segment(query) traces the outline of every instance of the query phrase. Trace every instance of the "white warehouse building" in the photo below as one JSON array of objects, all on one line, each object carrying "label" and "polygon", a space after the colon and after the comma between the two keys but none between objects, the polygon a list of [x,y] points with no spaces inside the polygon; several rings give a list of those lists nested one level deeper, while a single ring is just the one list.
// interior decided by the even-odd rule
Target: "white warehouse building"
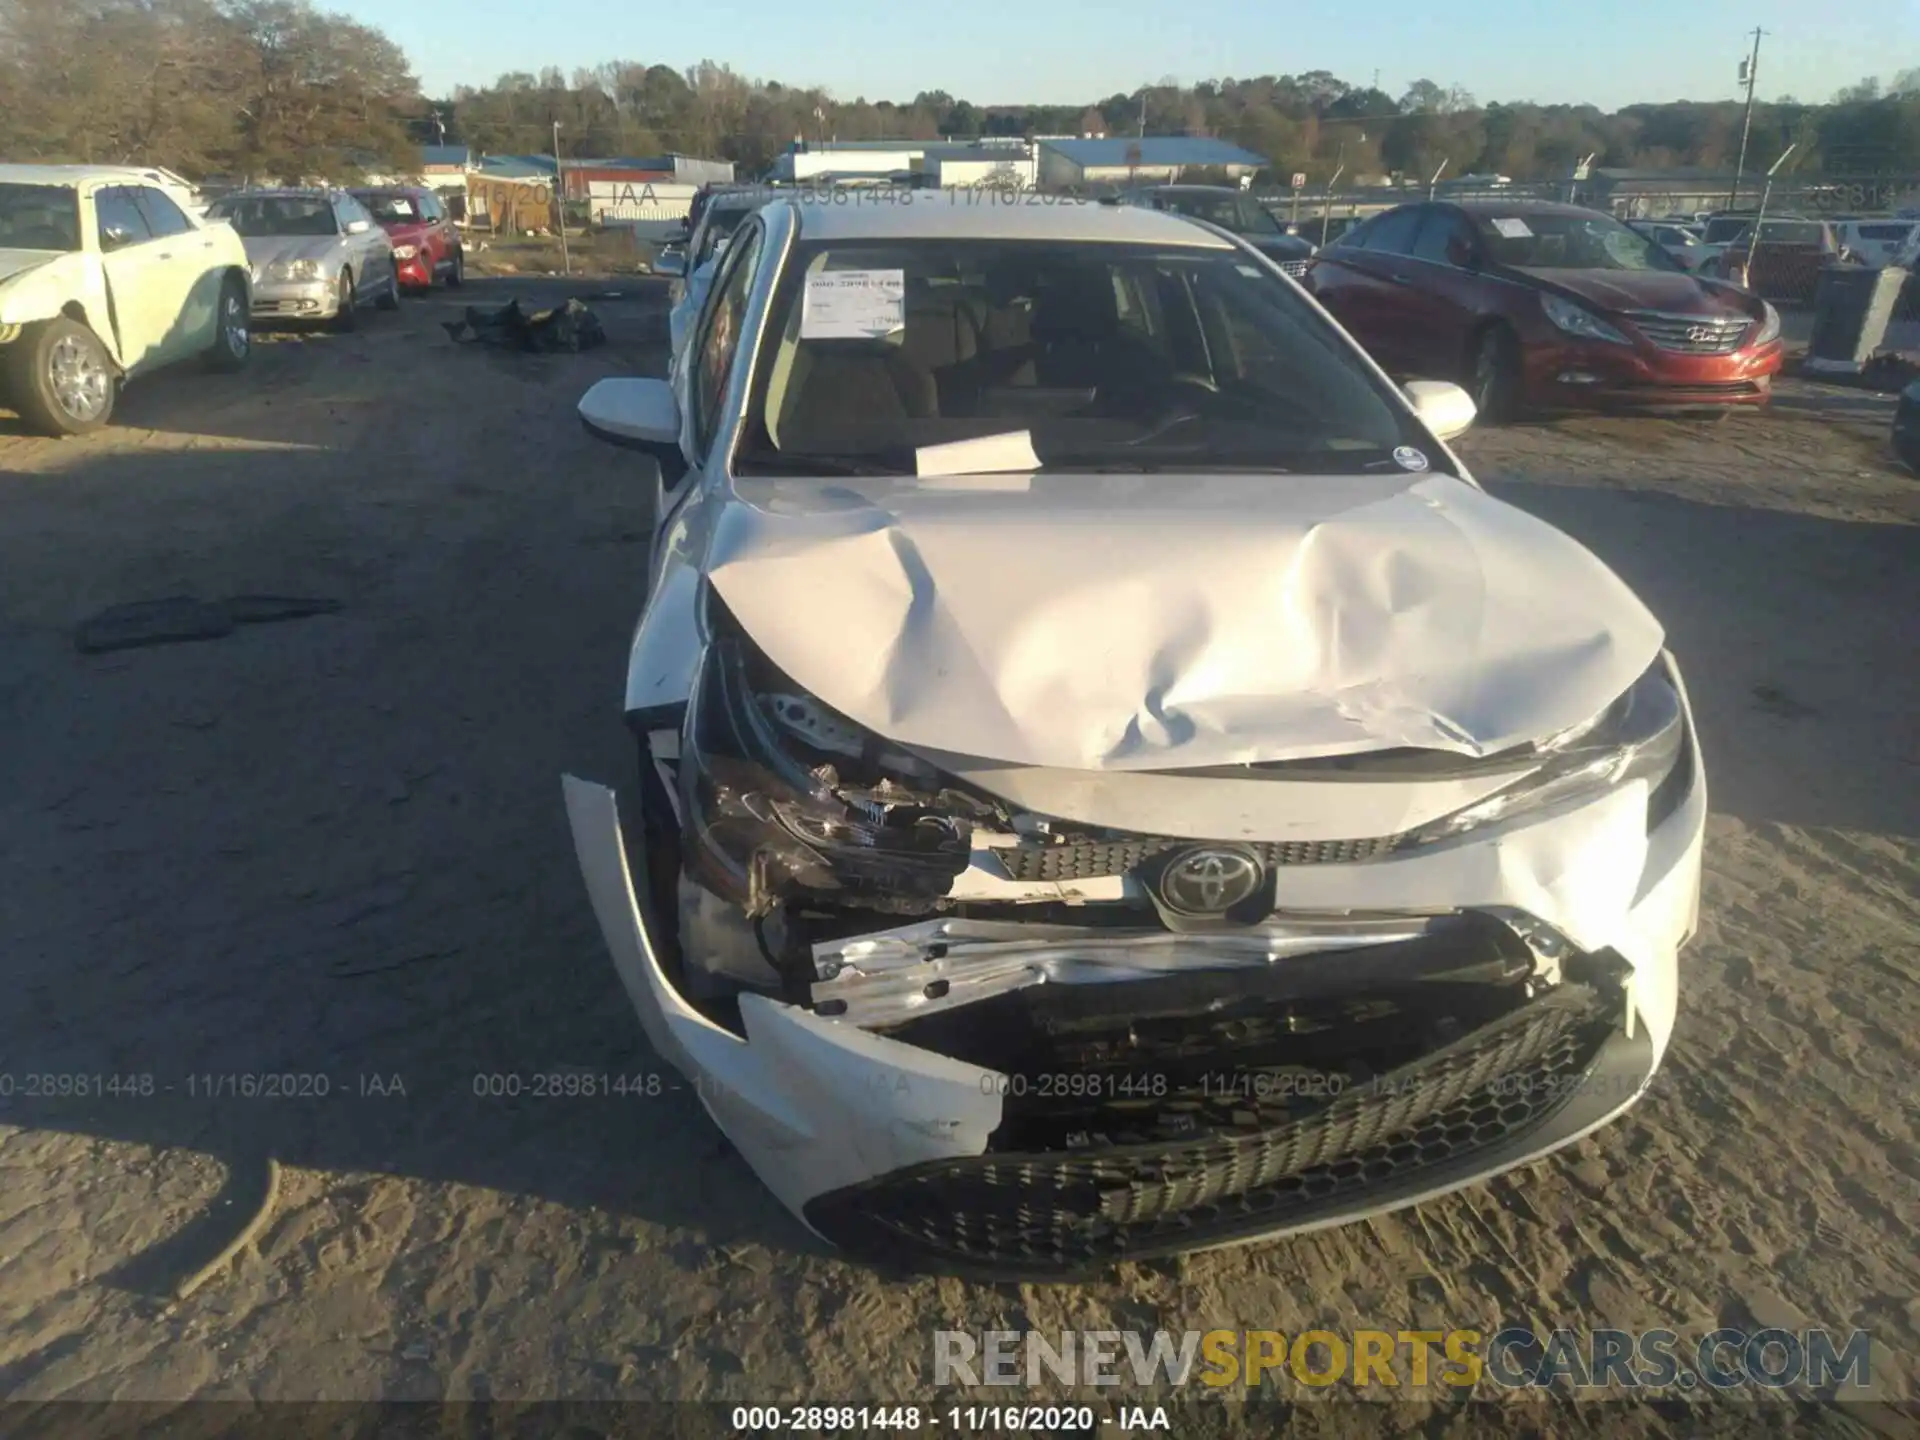
[{"label": "white warehouse building", "polygon": [[943,186],[1018,185],[1031,188],[1038,180],[1038,165],[1033,146],[1021,137],[972,141],[836,141],[814,142],[799,139],[774,161],[769,179],[795,183],[825,180],[885,179],[908,175],[927,177],[926,183]]}]

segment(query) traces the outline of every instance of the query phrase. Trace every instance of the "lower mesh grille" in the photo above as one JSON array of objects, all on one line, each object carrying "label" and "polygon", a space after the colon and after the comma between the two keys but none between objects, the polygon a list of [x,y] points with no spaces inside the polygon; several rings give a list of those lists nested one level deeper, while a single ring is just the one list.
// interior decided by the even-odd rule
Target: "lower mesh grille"
[{"label": "lower mesh grille", "polygon": [[[1142,838],[1115,842],[1078,842],[1047,845],[1024,845],[994,851],[1012,879],[1020,881],[1072,881],[1126,874],[1155,856],[1194,845],[1186,839]],[[1239,847],[1253,852],[1267,868],[1312,864],[1334,864],[1364,861],[1390,851],[1397,841],[1392,837],[1323,842],[1255,843]]]},{"label": "lower mesh grille", "polygon": [[1618,1019],[1620,1000],[1585,984],[1566,983],[1445,1048],[1346,1093],[1311,1115],[1271,1128],[1223,1126],[1188,1142],[983,1156],[916,1167],[815,1199],[806,1210],[817,1231],[856,1254],[902,1264],[956,1263],[1016,1274],[1069,1274],[1128,1258],[1167,1254],[1298,1224],[1363,1204],[1368,1190],[1417,1178],[1420,1171],[1461,1161],[1541,1126],[1575,1091]]}]

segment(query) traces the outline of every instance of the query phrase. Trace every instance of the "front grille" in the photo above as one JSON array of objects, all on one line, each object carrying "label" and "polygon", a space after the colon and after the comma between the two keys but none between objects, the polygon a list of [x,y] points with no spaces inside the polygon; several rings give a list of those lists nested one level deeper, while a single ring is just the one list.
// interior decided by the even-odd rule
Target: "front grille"
[{"label": "front grille", "polygon": [[296,299],[256,299],[251,306],[254,315],[285,315],[289,316],[312,315],[319,310],[319,302],[311,299],[300,300]]},{"label": "front grille", "polygon": [[1303,258],[1285,260],[1278,262],[1283,272],[1297,279],[1305,276],[1310,268],[1311,260]]},{"label": "front grille", "polygon": [[1576,1093],[1621,1013],[1618,994],[1570,981],[1419,1060],[1401,1066],[1302,1117],[1261,1129],[1255,1111],[1190,1141],[988,1155],[918,1166],[817,1198],[806,1207],[809,1224],[836,1244],[875,1261],[970,1268],[1011,1276],[1068,1275],[1127,1259],[1169,1254],[1288,1228],[1364,1206],[1369,1191],[1418,1181],[1421,1172],[1460,1163],[1540,1127]]},{"label": "front grille", "polygon": [[[1187,840],[1145,837],[1113,842],[1073,841],[1050,845],[1028,844],[994,851],[1013,880],[1031,882],[1079,881],[1127,874],[1151,858],[1199,843]],[[1394,836],[1328,842],[1252,843],[1242,847],[1254,853],[1268,869],[1297,865],[1354,863],[1371,859],[1392,849],[1396,843]]]},{"label": "front grille", "polygon": [[1744,317],[1705,317],[1652,312],[1629,312],[1627,318],[1651,342],[1660,348],[1682,354],[1707,355],[1728,355],[1738,349],[1754,322]]}]

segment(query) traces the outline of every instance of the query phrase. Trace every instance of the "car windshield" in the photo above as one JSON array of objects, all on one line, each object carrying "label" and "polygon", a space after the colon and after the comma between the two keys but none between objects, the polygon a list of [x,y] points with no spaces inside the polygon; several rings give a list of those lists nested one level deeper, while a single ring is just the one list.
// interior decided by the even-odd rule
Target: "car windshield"
[{"label": "car windshield", "polygon": [[1496,264],[1523,269],[1647,271],[1675,271],[1678,264],[1646,236],[1609,216],[1596,213],[1534,213],[1522,215],[1474,214],[1473,219],[1490,259]]},{"label": "car windshield", "polygon": [[1799,245],[1820,247],[1825,245],[1827,233],[1824,225],[1816,221],[1766,219],[1761,225],[1761,244],[1766,245]]},{"label": "car windshield", "polygon": [[80,249],[79,218],[76,191],[66,187],[22,184],[0,184],[0,249],[10,249],[72,252]]},{"label": "car windshield", "polygon": [[1741,217],[1730,217],[1712,220],[1707,223],[1703,237],[1706,244],[1721,245],[1730,244],[1744,234],[1751,227],[1752,219]]},{"label": "car windshield", "polygon": [[[799,246],[774,295],[736,463],[744,473],[912,473],[927,468],[923,448],[985,438],[1030,447],[1045,468],[1190,473],[1227,469],[1327,473],[1424,468],[1428,462],[1406,449],[1431,443],[1351,348],[1288,284],[1235,252],[1193,247],[924,240],[903,245]],[[981,468],[1026,468],[1015,461]]]},{"label": "car windshield", "polygon": [[1249,235],[1282,233],[1279,224],[1262,206],[1248,197],[1236,194],[1220,195],[1175,192],[1167,195],[1164,202],[1168,209],[1221,226],[1236,233]]},{"label": "car windshield", "polygon": [[409,195],[387,192],[355,192],[354,195],[381,224],[403,224],[420,222],[423,218],[419,202]]},{"label": "car windshield", "polygon": [[296,196],[254,196],[221,201],[211,208],[213,218],[229,221],[235,231],[244,237],[332,236],[338,232],[331,204],[325,198]]}]

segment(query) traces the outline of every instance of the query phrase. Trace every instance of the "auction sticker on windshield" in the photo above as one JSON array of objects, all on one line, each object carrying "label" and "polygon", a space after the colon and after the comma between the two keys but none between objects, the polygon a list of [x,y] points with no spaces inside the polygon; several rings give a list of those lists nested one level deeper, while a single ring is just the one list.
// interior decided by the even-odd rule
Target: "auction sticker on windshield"
[{"label": "auction sticker on windshield", "polygon": [[884,338],[905,328],[905,290],[903,269],[825,271],[807,276],[800,338],[804,340]]},{"label": "auction sticker on windshield", "polygon": [[1523,219],[1513,217],[1495,218],[1492,223],[1500,235],[1512,239],[1521,239],[1530,238],[1533,233]]},{"label": "auction sticker on windshield", "polygon": [[1402,469],[1412,472],[1422,472],[1429,469],[1429,461],[1422,451],[1412,447],[1403,446],[1395,448],[1392,458]]}]

